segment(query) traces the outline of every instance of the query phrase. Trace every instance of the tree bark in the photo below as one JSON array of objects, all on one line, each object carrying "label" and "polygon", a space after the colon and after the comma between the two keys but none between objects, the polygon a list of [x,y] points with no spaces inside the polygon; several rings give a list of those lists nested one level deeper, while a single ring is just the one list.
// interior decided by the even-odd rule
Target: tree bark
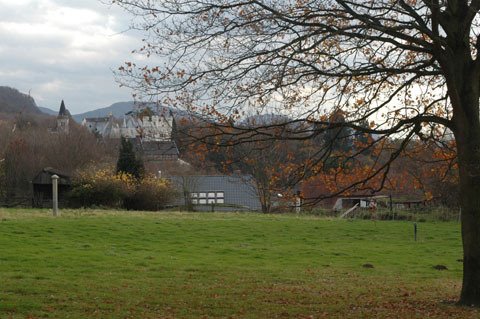
[{"label": "tree bark", "polygon": [[474,306],[480,306],[480,126],[478,112],[478,97],[475,93],[470,95],[470,99],[463,99],[462,109],[468,111],[461,114],[456,114],[455,123],[456,127],[461,129],[455,130],[459,171],[462,236],[463,248],[464,255],[463,262],[463,284],[459,303],[463,305]]},{"label": "tree bark", "polygon": [[[463,282],[460,300],[460,304],[467,305],[480,306],[480,134],[467,141],[458,143],[459,155],[460,187],[461,218],[462,228],[462,236],[464,256],[463,261]],[[467,149],[471,149],[470,153]]]},{"label": "tree bark", "polygon": [[449,95],[453,110],[453,129],[455,136],[459,174],[459,188],[460,196],[462,240],[464,257],[463,262],[463,284],[459,304],[464,305],[480,307],[480,123],[479,108],[480,86],[480,63],[472,57],[470,38],[471,22],[467,1],[450,1],[447,9],[441,17],[441,23],[447,34],[448,49],[443,56],[437,55],[444,70]]}]

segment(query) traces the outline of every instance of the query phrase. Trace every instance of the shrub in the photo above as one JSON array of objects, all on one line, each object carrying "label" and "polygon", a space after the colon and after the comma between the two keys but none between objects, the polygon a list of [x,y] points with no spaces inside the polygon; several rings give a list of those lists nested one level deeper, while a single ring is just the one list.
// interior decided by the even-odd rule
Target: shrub
[{"label": "shrub", "polygon": [[72,189],[69,193],[69,202],[72,207],[84,207],[99,206],[113,208],[123,208],[135,210],[148,210],[155,211],[163,208],[175,198],[176,193],[165,179],[158,179],[152,176],[149,176],[138,179],[130,174],[122,172],[115,174],[113,169],[90,169],[79,172],[75,175],[73,181]]},{"label": "shrub", "polygon": [[132,175],[123,173],[118,174],[114,174],[112,170],[108,169],[90,169],[79,172],[74,178],[73,181],[72,189],[69,193],[69,201],[72,206],[80,207],[101,206],[117,208],[123,207],[124,199],[134,192],[135,186],[135,180]]},{"label": "shrub", "polygon": [[126,199],[124,208],[136,210],[146,210],[155,211],[166,207],[177,195],[168,182],[164,179],[158,179],[152,176],[149,176],[142,179],[138,182],[132,195]]}]

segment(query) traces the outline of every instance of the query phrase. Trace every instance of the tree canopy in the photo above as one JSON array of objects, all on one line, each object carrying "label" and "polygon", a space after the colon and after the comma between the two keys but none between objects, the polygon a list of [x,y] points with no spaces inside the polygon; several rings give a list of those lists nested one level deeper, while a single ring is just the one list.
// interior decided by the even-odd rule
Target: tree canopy
[{"label": "tree canopy", "polygon": [[[355,131],[377,135],[365,147],[382,146],[386,138],[392,135],[403,142],[389,145],[389,159],[371,167],[364,181],[383,174],[375,191],[382,188],[392,163],[413,139],[455,139],[460,181],[460,203],[462,207],[462,228],[464,255],[464,277],[460,303],[480,306],[480,157],[480,122],[479,118],[480,70],[478,30],[480,0],[250,0],[172,0],[158,1],[136,0],[114,0],[138,18],[132,27],[145,31],[144,45],[137,53],[160,58],[163,62],[157,65],[137,65],[129,61],[119,69],[119,79],[142,94],[158,96],[165,102],[183,107],[209,118],[215,118],[220,134],[235,134],[247,141],[254,134],[269,139],[286,139],[283,133],[272,135],[258,128],[232,130],[244,115],[252,112],[275,111],[293,116],[291,122],[308,123],[312,125],[285,126],[289,139],[314,139],[328,130],[348,127]],[[328,142],[311,155],[310,165],[319,165],[335,152],[327,150]],[[341,110],[343,122],[332,122],[330,115]],[[352,158],[362,152],[353,150],[345,158]]]}]

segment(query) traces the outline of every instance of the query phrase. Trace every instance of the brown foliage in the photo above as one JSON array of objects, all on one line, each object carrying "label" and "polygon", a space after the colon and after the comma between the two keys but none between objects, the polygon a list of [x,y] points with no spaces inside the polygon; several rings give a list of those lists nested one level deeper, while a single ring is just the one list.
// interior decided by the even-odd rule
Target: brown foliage
[{"label": "brown foliage", "polygon": [[105,144],[99,144],[94,136],[80,126],[72,125],[69,135],[50,132],[48,128],[53,126],[53,121],[41,121],[29,122],[19,127],[15,121],[5,121],[0,123],[0,131],[5,132],[0,139],[0,159],[4,159],[3,167],[4,173],[2,184],[7,193],[7,199],[16,196],[29,196],[31,192],[30,182],[39,171],[46,167],[53,167],[68,174],[92,162],[109,160],[112,155],[110,147]]}]

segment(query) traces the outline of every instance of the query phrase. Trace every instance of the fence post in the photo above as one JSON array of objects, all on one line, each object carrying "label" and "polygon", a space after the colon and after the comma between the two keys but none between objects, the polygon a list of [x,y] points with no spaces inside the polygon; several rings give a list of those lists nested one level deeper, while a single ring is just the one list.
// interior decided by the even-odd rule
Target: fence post
[{"label": "fence post", "polygon": [[55,174],[56,175],[52,175],[52,192],[53,196],[52,200],[53,204],[53,216],[59,216],[58,205],[58,182],[59,176]]}]

